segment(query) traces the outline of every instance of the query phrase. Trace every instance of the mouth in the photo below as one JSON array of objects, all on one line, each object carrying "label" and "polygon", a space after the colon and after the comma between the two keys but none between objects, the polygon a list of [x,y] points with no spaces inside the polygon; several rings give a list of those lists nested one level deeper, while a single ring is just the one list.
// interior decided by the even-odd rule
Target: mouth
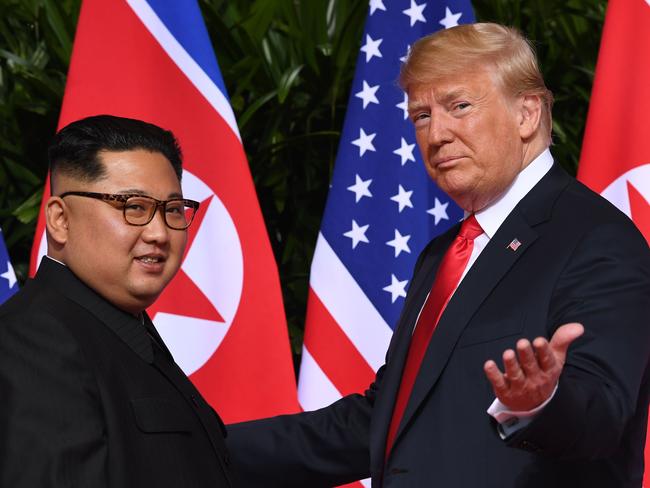
[{"label": "mouth", "polygon": [[432,160],[432,166],[438,169],[446,169],[455,165],[463,156],[450,156],[446,157],[439,157]]},{"label": "mouth", "polygon": [[148,254],[146,255],[139,256],[135,258],[136,261],[148,267],[153,268],[160,267],[165,263],[166,259],[163,255],[153,254]]}]

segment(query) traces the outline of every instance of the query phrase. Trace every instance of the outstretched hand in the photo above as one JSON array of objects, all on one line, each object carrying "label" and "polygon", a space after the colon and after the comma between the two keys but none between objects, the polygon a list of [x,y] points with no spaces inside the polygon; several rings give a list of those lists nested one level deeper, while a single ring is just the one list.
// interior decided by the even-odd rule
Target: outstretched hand
[{"label": "outstretched hand", "polygon": [[505,372],[503,374],[493,360],[488,360],[484,365],[484,371],[494,390],[496,397],[507,407],[513,411],[529,411],[539,406],[551,396],[556,386],[566,360],[567,351],[571,343],[583,334],[585,328],[579,323],[567,323],[557,329],[550,341],[542,337],[538,337],[531,343],[526,339],[520,339],[516,345],[516,352],[510,348],[503,353],[503,360]]}]

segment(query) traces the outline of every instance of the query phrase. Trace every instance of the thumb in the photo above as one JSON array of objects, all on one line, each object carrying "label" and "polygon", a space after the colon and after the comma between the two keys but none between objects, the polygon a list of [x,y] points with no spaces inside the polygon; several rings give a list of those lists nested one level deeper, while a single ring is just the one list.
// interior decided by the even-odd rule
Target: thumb
[{"label": "thumb", "polygon": [[567,351],[572,342],[584,333],[584,328],[582,324],[573,322],[575,323],[570,323],[564,324],[558,328],[552,337],[550,343],[551,348],[555,354],[557,359],[564,365]]}]

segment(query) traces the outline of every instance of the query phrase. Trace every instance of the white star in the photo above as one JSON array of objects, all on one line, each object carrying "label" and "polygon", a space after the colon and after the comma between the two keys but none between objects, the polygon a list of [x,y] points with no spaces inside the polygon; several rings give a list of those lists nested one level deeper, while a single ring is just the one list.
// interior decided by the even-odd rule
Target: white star
[{"label": "white star", "polygon": [[373,56],[379,57],[383,57],[379,49],[380,44],[382,43],[383,39],[373,40],[370,36],[366,34],[366,44],[362,46],[360,50],[366,53],[366,62],[369,62]]},{"label": "white star", "polygon": [[411,251],[408,245],[408,242],[411,236],[409,235],[401,235],[399,231],[395,228],[395,235],[393,240],[385,242],[387,245],[393,247],[395,251],[395,257],[398,257],[400,253],[404,251],[404,252],[411,253]]},{"label": "white star", "polygon": [[352,239],[352,248],[355,249],[359,242],[369,243],[369,241],[365,234],[369,227],[369,225],[359,226],[355,220],[352,220],[352,229],[344,234],[343,235]]},{"label": "white star", "polygon": [[376,96],[376,93],[380,85],[370,86],[364,79],[363,84],[363,90],[355,94],[355,96],[363,100],[363,108],[365,109],[368,104],[372,103],[379,104],[379,102]]},{"label": "white star", "polygon": [[391,284],[383,288],[384,291],[391,293],[391,299],[393,304],[396,301],[398,297],[406,297],[406,293],[405,288],[409,280],[399,281],[394,274],[391,274]]},{"label": "white star", "polygon": [[413,151],[416,144],[408,144],[402,136],[401,141],[401,147],[393,151],[393,153],[400,156],[401,160],[401,165],[404,166],[407,161],[416,161],[413,155]]},{"label": "white star", "polygon": [[359,155],[362,156],[364,155],[366,151],[377,151],[372,143],[377,133],[366,134],[362,128],[360,128],[360,133],[359,138],[351,142],[354,146],[355,145],[359,147]]},{"label": "white star", "polygon": [[420,5],[416,4],[415,0],[411,0],[411,5],[409,9],[403,10],[403,13],[408,16],[409,16],[410,20],[410,24],[411,28],[417,21],[419,21],[426,23],[426,19],[423,15],[423,11],[426,7],[426,2]]},{"label": "white star", "polygon": [[10,262],[8,260],[7,262],[7,271],[4,273],[0,274],[0,277],[5,278],[8,282],[8,288],[11,289],[15,284],[17,280],[14,270]]},{"label": "white star", "polygon": [[405,63],[410,53],[411,45],[407,45],[407,51],[405,55],[399,58],[400,62]]},{"label": "white star", "polygon": [[413,208],[413,205],[411,201],[411,197],[414,191],[406,191],[400,184],[398,187],[398,194],[391,197],[390,200],[397,202],[399,206],[398,211],[400,214],[405,207]]},{"label": "white star", "polygon": [[462,12],[454,14],[451,11],[447,6],[446,8],[445,17],[438,22],[447,29],[458,25],[458,19],[462,16]]},{"label": "white star", "polygon": [[369,186],[373,180],[371,179],[365,180],[365,181],[360,178],[358,174],[356,174],[356,180],[354,185],[347,187],[347,189],[355,193],[355,202],[359,202],[364,196],[371,197],[373,196],[369,190]]},{"label": "white star", "polygon": [[386,11],[386,8],[384,4],[383,5],[383,0],[370,0],[370,15],[373,15],[376,10],[379,10]]},{"label": "white star", "polygon": [[396,104],[396,107],[401,109],[403,112],[403,117],[405,121],[408,117],[408,96],[405,91],[403,101],[398,104]]},{"label": "white star", "polygon": [[434,204],[434,207],[428,210],[427,209],[427,213],[435,217],[435,226],[442,220],[448,220],[449,218],[446,210],[448,206],[449,202],[442,204],[436,196]]}]

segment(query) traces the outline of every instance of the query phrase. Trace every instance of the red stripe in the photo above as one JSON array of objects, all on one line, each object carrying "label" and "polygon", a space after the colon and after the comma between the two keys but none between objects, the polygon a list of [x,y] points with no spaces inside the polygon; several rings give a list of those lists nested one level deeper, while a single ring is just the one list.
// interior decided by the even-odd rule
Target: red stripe
[{"label": "red stripe", "polygon": [[310,288],[308,302],[304,343],[312,356],[342,395],[363,392],[374,379],[375,374],[372,368],[361,355],[354,345],[343,331],[316,294]]}]

